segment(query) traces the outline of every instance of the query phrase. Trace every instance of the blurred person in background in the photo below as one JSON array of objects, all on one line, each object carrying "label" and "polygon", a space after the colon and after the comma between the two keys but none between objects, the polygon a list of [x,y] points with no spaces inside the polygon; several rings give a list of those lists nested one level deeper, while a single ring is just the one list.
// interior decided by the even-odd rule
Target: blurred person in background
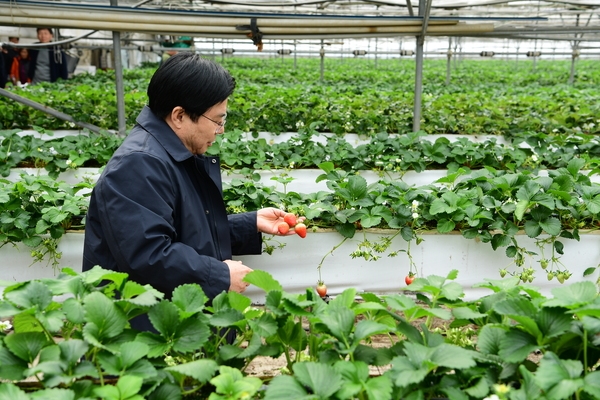
[{"label": "blurred person in background", "polygon": [[22,85],[27,84],[32,82],[28,75],[31,62],[28,49],[23,48],[19,50],[19,55],[14,59],[10,70],[9,77],[11,81],[14,85]]},{"label": "blurred person in background", "polygon": [[[4,60],[5,70],[6,74],[8,74],[13,63],[13,59],[17,57],[18,53],[17,47],[5,43],[2,47],[2,51]],[[19,37],[9,37],[8,39],[9,43],[15,44],[15,45],[19,43]]]},{"label": "blurred person in background", "polygon": [[[33,84],[44,82],[56,82],[59,78],[64,80],[68,79],[68,73],[66,57],[65,53],[56,46],[36,49],[30,49],[30,54],[31,60],[28,75]],[[42,27],[37,29],[38,43],[51,43],[53,40],[53,32],[51,28]]]}]

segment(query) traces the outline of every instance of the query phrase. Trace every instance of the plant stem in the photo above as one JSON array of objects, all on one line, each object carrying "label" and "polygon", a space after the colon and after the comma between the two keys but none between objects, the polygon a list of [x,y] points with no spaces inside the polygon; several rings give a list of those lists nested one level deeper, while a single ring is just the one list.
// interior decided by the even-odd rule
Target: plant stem
[{"label": "plant stem", "polygon": [[344,238],[340,243],[335,246],[328,252],[324,255],[319,264],[317,268],[318,270],[318,281],[319,283],[322,282],[321,272],[321,268],[324,261],[327,256],[331,254],[343,244],[343,243],[349,238],[345,237]]}]

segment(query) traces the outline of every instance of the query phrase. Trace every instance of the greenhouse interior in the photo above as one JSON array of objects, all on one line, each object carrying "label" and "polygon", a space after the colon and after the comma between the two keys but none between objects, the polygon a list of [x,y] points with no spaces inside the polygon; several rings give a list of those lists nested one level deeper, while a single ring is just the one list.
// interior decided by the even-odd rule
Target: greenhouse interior
[{"label": "greenhouse interior", "polygon": [[0,0],[0,310],[0,400],[326,399],[393,400],[589,400],[600,399],[600,4],[598,0],[77,0]]}]

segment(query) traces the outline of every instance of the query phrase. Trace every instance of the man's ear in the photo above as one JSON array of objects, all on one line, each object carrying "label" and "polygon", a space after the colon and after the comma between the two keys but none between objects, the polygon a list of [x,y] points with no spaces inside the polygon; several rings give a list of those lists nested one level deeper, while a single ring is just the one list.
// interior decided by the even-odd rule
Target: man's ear
[{"label": "man's ear", "polygon": [[167,123],[173,127],[171,128],[176,128],[178,129],[182,127],[185,111],[181,106],[176,106],[167,117]]}]

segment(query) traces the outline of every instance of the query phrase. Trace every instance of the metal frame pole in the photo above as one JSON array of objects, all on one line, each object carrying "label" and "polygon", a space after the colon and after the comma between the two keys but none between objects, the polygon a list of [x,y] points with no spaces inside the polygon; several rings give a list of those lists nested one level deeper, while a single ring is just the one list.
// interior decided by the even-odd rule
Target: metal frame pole
[{"label": "metal frame pole", "polygon": [[423,16],[422,23],[422,29],[421,34],[417,36],[416,57],[416,67],[415,80],[414,101],[413,124],[413,132],[420,131],[420,124],[422,104],[422,89],[423,67],[424,43],[427,29],[429,13],[431,6],[431,0],[419,0],[419,16]]},{"label": "metal frame pole", "polygon": [[[123,72],[121,53],[121,41],[120,32],[116,31],[113,31],[113,50],[116,87],[116,95],[118,118],[118,131],[119,135],[125,135],[126,126],[125,109],[124,95]],[[111,0],[110,2],[111,6],[118,6],[118,0]]]}]

